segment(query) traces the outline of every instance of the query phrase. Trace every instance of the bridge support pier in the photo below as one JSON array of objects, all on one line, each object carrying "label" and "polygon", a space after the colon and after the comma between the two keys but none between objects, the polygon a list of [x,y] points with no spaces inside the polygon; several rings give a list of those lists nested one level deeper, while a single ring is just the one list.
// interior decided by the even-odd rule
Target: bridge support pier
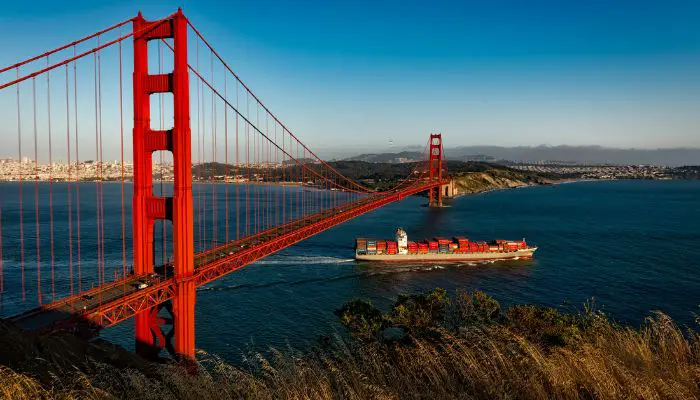
[{"label": "bridge support pier", "polygon": [[[160,328],[164,320],[158,316],[159,308],[153,308],[135,315],[135,337],[137,344],[137,352],[147,356],[157,355],[162,348],[166,348],[178,357],[193,361],[195,352],[194,325],[195,286],[192,280],[194,269],[194,250],[191,145],[189,93],[189,75],[187,57],[187,20],[180,9],[170,19],[156,22],[146,21],[140,13],[133,22],[134,42],[134,70],[133,85],[134,107],[133,157],[134,161],[133,226],[134,258],[134,273],[143,276],[146,282],[166,277],[154,275],[153,233],[155,220],[172,220],[173,256],[173,274],[178,286],[169,311],[172,316],[173,329],[165,336]],[[152,154],[156,151],[171,151],[173,155],[174,180],[172,197],[153,196]],[[173,39],[174,59],[174,71],[166,74],[148,74],[148,40]],[[150,129],[150,94],[173,93],[174,123],[172,129],[161,131]],[[166,274],[168,270],[164,269],[161,273]]]},{"label": "bridge support pier", "polygon": [[174,345],[174,350],[176,354],[190,360],[194,360],[195,354],[195,325],[194,321],[195,289],[195,285],[193,281],[188,281],[178,282],[177,294],[173,300],[173,325],[175,342]]}]

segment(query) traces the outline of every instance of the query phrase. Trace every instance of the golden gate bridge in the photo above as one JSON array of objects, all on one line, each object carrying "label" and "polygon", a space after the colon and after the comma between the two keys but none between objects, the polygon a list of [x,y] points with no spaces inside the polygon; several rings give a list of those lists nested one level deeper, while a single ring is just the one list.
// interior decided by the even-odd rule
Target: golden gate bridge
[{"label": "golden gate bridge", "polygon": [[[111,326],[133,317],[137,352],[152,356],[164,348],[181,359],[195,358],[195,306],[196,288],[343,222],[412,195],[427,191],[430,205],[441,205],[444,179],[442,135],[431,133],[424,159],[391,189],[378,191],[350,179],[315,154],[272,113],[231,68],[180,9],[166,18],[149,22],[139,15],[37,56],[0,69],[0,95],[5,113],[16,110],[16,138],[5,133],[5,148],[16,160],[12,186],[0,199],[0,299],[13,302],[12,322],[29,331],[48,333],[63,330],[86,333]],[[105,161],[105,152],[116,152],[120,158],[111,164]],[[105,190],[106,185],[119,185],[119,191]],[[12,129],[10,119],[6,118],[4,130]],[[118,248],[118,263],[110,259]],[[126,132],[132,128],[131,148]]]}]

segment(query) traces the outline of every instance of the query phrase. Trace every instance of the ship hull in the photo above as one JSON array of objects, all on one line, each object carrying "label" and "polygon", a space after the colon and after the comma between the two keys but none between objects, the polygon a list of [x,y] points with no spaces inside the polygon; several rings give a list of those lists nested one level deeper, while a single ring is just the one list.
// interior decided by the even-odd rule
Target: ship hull
[{"label": "ship hull", "polygon": [[491,261],[503,260],[526,259],[532,258],[537,248],[533,247],[529,248],[508,252],[483,252],[461,253],[437,253],[415,254],[383,254],[379,255],[373,254],[355,254],[356,260],[367,261],[390,262],[438,262]]}]

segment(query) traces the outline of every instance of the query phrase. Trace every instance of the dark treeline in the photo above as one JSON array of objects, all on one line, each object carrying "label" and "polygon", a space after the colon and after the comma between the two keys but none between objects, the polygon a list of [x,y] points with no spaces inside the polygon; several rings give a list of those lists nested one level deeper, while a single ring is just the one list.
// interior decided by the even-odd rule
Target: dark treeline
[{"label": "dark treeline", "polygon": [[[196,180],[223,180],[227,177],[240,177],[251,181],[268,182],[305,182],[309,184],[319,185],[323,181],[322,176],[333,180],[334,176],[325,166],[318,163],[307,162],[302,165],[298,164],[282,166],[259,166],[251,167],[228,165],[221,163],[209,163],[193,166],[193,175]],[[356,181],[375,188],[383,188],[408,177],[417,169],[419,163],[415,162],[399,163],[375,163],[363,161],[343,160],[327,163],[334,169],[351,180]],[[448,175],[458,175],[463,173],[497,171],[501,173],[511,173],[519,178],[529,178],[524,175],[532,175],[531,180],[544,176],[542,174],[526,173],[495,164],[473,161],[450,161],[445,162]],[[553,179],[559,176],[546,176]]]},{"label": "dark treeline", "polygon": [[696,180],[700,179],[700,165],[696,166],[686,166],[674,168],[671,170],[671,174],[674,178],[679,179],[689,179]]}]

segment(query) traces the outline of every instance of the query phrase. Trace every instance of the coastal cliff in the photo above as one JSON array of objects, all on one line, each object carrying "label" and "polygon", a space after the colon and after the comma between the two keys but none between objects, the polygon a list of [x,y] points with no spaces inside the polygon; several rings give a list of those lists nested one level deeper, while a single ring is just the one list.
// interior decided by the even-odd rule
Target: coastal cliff
[{"label": "coastal cliff", "polygon": [[493,190],[513,188],[535,185],[542,185],[551,184],[563,181],[560,179],[543,177],[535,174],[530,174],[512,170],[494,168],[486,171],[476,172],[465,172],[457,173],[451,176],[456,187],[457,191],[457,196],[469,194],[481,193]]}]

